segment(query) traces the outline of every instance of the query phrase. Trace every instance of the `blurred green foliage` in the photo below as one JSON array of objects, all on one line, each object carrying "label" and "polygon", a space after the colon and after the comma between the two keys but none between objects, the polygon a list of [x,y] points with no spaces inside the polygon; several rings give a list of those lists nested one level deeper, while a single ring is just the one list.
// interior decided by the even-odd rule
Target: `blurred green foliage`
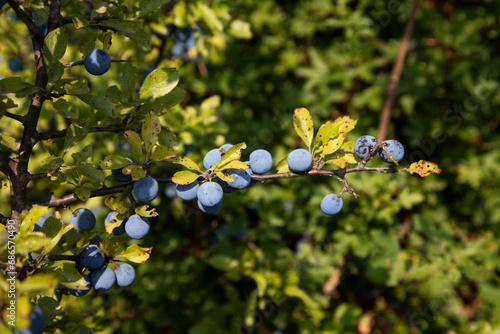
[{"label": "blurred green foliage", "polygon": [[[421,159],[437,162],[444,172],[424,178],[404,173],[395,174],[355,173],[347,176],[349,183],[361,196],[357,199],[345,193],[342,213],[332,217],[324,216],[318,207],[324,195],[343,189],[337,179],[303,178],[265,182],[225,196],[223,208],[216,215],[205,215],[191,205],[163,195],[151,203],[159,212],[144,243],[154,246],[150,260],[135,267],[138,280],[130,287],[79,297],[63,296],[48,289],[38,301],[49,316],[47,332],[84,333],[271,333],[280,330],[284,333],[500,333],[500,264],[499,249],[500,217],[499,118],[496,109],[500,106],[498,37],[500,33],[499,1],[463,2],[425,0],[421,3],[392,113],[389,136],[403,142],[407,151],[403,166]],[[179,86],[187,92],[180,105],[164,110],[160,121],[178,137],[178,150],[200,164],[205,153],[221,144],[247,142],[242,160],[254,149],[267,148],[278,163],[289,151],[302,145],[292,126],[292,111],[297,107],[308,107],[317,125],[346,115],[359,121],[347,139],[351,141],[364,134],[375,135],[390,73],[411,7],[410,1],[274,1],[138,1],[102,2],[94,6],[139,23],[141,39],[114,33],[109,51],[113,59],[135,59],[137,83],[148,65],[178,68]],[[26,28],[6,5],[0,12],[0,72],[4,77],[19,76],[32,84],[34,64]],[[121,134],[96,134],[88,135],[73,151],[92,145],[95,165],[106,154],[132,155]],[[171,56],[172,36],[162,41],[157,32],[168,26],[197,27],[197,47],[184,59]],[[102,47],[103,30],[68,30],[68,47],[61,61],[78,61],[95,41]],[[90,78],[92,93],[101,94],[118,82],[127,65],[115,62],[107,75]],[[51,103],[46,103],[38,128],[42,131],[65,129],[70,123]],[[43,199],[51,192],[60,197],[75,188],[46,180],[30,183],[30,199]],[[36,145],[30,169],[40,173],[43,160],[50,156],[48,145]],[[22,135],[18,122],[4,116],[0,123],[0,133],[16,138]],[[100,229],[108,211],[100,197],[81,204],[95,211]],[[92,9],[92,1],[76,1],[63,5],[64,16],[82,15],[82,8]],[[153,176],[170,176],[179,169],[166,161],[152,164]],[[9,188],[0,190],[0,212],[8,216]],[[6,62],[13,57],[20,58],[24,65],[20,73],[10,73]],[[89,77],[81,65],[64,70],[67,77]],[[87,106],[79,102],[77,121],[93,115]],[[47,10],[41,1],[29,1],[42,19]],[[15,99],[20,115],[27,109],[28,99]],[[155,4],[165,4],[150,13],[145,9]],[[69,221],[67,210],[60,210],[64,220]],[[375,158],[369,165],[384,165]]]}]

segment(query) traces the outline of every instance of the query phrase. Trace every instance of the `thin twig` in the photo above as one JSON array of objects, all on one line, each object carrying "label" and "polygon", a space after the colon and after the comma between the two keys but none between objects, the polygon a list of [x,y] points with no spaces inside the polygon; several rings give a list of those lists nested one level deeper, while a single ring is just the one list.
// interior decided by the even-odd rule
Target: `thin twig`
[{"label": "thin twig", "polygon": [[407,52],[409,42],[414,27],[415,17],[420,1],[421,0],[413,0],[413,7],[409,18],[406,24],[399,48],[396,60],[390,76],[387,95],[382,110],[378,130],[378,139],[383,140],[386,138],[391,115],[392,106],[396,95],[396,92],[404,63]]},{"label": "thin twig", "polygon": [[[84,60],[79,60],[81,61],[78,61],[62,63],[63,66],[67,68],[71,67],[84,65]],[[111,62],[133,62],[136,60],[111,60]]]},{"label": "thin twig", "polygon": [[4,116],[11,118],[18,121],[22,123],[24,122],[24,116],[17,115],[9,112],[7,111],[5,111]]},{"label": "thin twig", "polygon": [[[89,131],[89,133],[96,133],[107,132],[118,133],[123,132],[127,130],[133,130],[133,131],[137,130],[129,127],[121,126],[116,126],[114,127],[91,127]],[[67,133],[67,129],[63,130],[50,132],[37,133],[37,139],[40,140],[47,140],[49,139],[65,137]]]}]

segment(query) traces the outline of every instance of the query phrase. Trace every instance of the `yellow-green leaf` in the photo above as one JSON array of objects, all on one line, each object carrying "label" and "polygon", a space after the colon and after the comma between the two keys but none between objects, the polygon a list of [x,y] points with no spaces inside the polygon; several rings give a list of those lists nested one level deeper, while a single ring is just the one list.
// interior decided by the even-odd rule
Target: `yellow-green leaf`
[{"label": "yellow-green leaf", "polygon": [[297,133],[302,139],[306,144],[309,149],[310,149],[312,141],[314,134],[313,121],[311,116],[309,112],[306,108],[298,108],[294,110],[293,121],[295,129]]},{"label": "yellow-green leaf", "polygon": [[51,238],[51,242],[49,244],[45,245],[41,253],[39,258],[43,258],[47,254],[56,246],[64,234],[73,229],[74,225],[72,224],[65,225],[61,219],[60,215],[57,211],[56,217],[50,216],[45,222],[41,229],[41,232],[45,233],[46,237]]},{"label": "yellow-green leaf", "polygon": [[222,180],[228,182],[234,182],[234,179],[230,176],[226,174],[221,171],[215,171],[216,175]]},{"label": "yellow-green leaf", "polygon": [[177,153],[172,149],[165,146],[159,145],[157,145],[153,153],[149,158],[153,161],[161,161],[174,157]]},{"label": "yellow-green leaf", "polygon": [[231,161],[222,167],[221,166],[221,170],[232,169],[234,169],[245,170],[249,168],[249,166],[243,162],[238,160],[235,160]]},{"label": "yellow-green leaf", "polygon": [[175,158],[169,159],[168,160],[173,163],[182,165],[187,168],[193,170],[195,170],[201,172],[201,170],[199,166],[193,161],[189,158],[176,156]]},{"label": "yellow-green leaf", "polygon": [[118,227],[122,224],[125,218],[125,216],[119,213],[117,213],[111,217],[109,218],[113,219],[111,221],[107,221],[107,224],[105,224],[105,229],[108,234],[112,234],[113,230]]},{"label": "yellow-green leaf", "polygon": [[122,168],[132,163],[126,158],[119,155],[108,155],[100,161],[100,166],[102,170],[115,169]]},{"label": "yellow-green leaf", "polygon": [[324,163],[328,164],[332,164],[337,166],[341,168],[345,168],[350,164],[354,164],[358,162],[352,153],[347,153],[342,156],[340,156],[336,158],[328,160]]},{"label": "yellow-green leaf", "polygon": [[126,213],[128,211],[128,207],[124,203],[123,199],[116,196],[108,196],[104,201],[105,206],[109,208],[109,209],[113,211],[117,211],[122,214]]},{"label": "yellow-green leaf", "polygon": [[413,163],[411,164],[409,168],[407,168],[403,169],[409,172],[409,173],[414,174],[414,173],[418,174],[422,177],[424,177],[434,173],[437,174],[441,173],[442,171],[443,170],[439,169],[438,165],[432,162],[428,161],[420,160],[419,162]]},{"label": "yellow-green leaf", "polygon": [[180,172],[176,172],[172,178],[172,182],[177,183],[175,184],[186,185],[192,183],[198,178],[198,174],[188,171],[178,171]]},{"label": "yellow-green leaf", "polygon": [[237,160],[241,158],[241,150],[247,148],[246,143],[240,143],[232,146],[224,155],[220,161],[211,168],[211,170],[221,170],[223,166],[234,160]]},{"label": "yellow-green leaf", "polygon": [[283,173],[290,172],[290,170],[288,166],[287,159],[288,155],[287,155],[280,161],[275,165],[275,169],[276,168],[278,173]]},{"label": "yellow-green leaf", "polygon": [[47,238],[44,233],[38,232],[27,232],[29,233],[20,234],[15,238],[16,246],[16,253],[22,253],[35,252],[39,250],[46,245],[51,244],[51,238]]},{"label": "yellow-green leaf", "polygon": [[154,217],[158,216],[158,212],[157,214],[155,207],[149,210],[148,211],[149,205],[144,205],[135,209],[135,213],[141,216],[142,217]]},{"label": "yellow-green leaf", "polygon": [[75,193],[78,198],[79,199],[84,202],[88,200],[89,199],[91,194],[91,190],[89,188],[85,187],[79,187],[75,189]]},{"label": "yellow-green leaf", "polygon": [[158,136],[161,130],[161,126],[159,120],[158,115],[151,111],[146,115],[142,128],[142,134],[147,154],[151,153],[152,149],[158,140]]},{"label": "yellow-green leaf", "polygon": [[141,246],[137,244],[133,244],[123,251],[121,254],[117,255],[117,257],[121,257],[135,263],[142,263],[146,262],[149,258],[152,251],[153,246]]},{"label": "yellow-green leaf", "polygon": [[140,136],[135,132],[131,130],[126,130],[124,133],[125,139],[131,144],[134,155],[138,158],[141,163],[143,162],[143,158],[142,143]]},{"label": "yellow-green leaf", "polygon": [[321,154],[320,155],[324,157],[325,156],[333,153],[339,149],[343,143],[345,139],[345,135],[340,135],[339,137],[332,139],[329,140],[324,146]]},{"label": "yellow-green leaf", "polygon": [[16,293],[26,295],[30,293],[39,292],[53,288],[57,287],[58,281],[55,276],[50,274],[44,273],[38,273],[40,274],[30,276],[30,277],[20,282],[19,281],[16,283],[17,287]]},{"label": "yellow-green leaf", "polygon": [[36,221],[46,214],[50,212],[50,208],[46,206],[34,206],[29,212],[23,220],[22,220],[20,228],[20,233],[23,234],[23,233],[33,231]]},{"label": "yellow-green leaf", "polygon": [[227,271],[237,268],[239,264],[238,260],[223,254],[217,254],[208,259],[208,264],[217,269]]}]

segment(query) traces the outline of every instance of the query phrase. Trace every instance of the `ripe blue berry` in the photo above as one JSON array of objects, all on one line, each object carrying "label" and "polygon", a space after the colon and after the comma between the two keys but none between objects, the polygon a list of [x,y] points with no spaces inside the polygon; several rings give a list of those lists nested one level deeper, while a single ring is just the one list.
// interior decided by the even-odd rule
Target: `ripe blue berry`
[{"label": "ripe blue berry", "polygon": [[384,142],[384,146],[380,151],[380,156],[383,161],[388,163],[392,163],[392,162],[387,155],[388,154],[392,156],[392,157],[395,161],[399,161],[404,157],[404,153],[405,153],[404,147],[399,141],[395,140],[387,140]]},{"label": "ripe blue berry", "polygon": [[222,188],[218,183],[214,182],[204,182],[199,188],[197,192],[197,196],[200,203],[207,207],[212,207],[218,205],[222,200],[223,196],[223,192]]},{"label": "ripe blue berry", "polygon": [[322,212],[328,215],[334,215],[340,212],[343,206],[343,200],[335,194],[330,194],[326,196],[325,196],[321,202],[321,205],[320,205]]},{"label": "ripe blue berry", "polygon": [[116,282],[118,286],[125,287],[130,286],[134,281],[136,276],[134,268],[130,265],[125,263],[125,264],[120,265],[114,272],[116,277]]},{"label": "ripe blue berry", "polygon": [[42,334],[45,326],[45,318],[44,314],[40,308],[37,304],[31,303],[32,311],[29,316],[30,321],[29,326],[23,329],[19,330],[14,329],[13,332],[15,334]]},{"label": "ripe blue berry", "polygon": [[[112,169],[112,174],[115,179],[120,182],[130,182],[132,179],[131,175],[127,175],[122,173],[123,168],[118,168],[120,169]],[[132,165],[133,161],[130,158],[126,157],[125,158],[131,162]]]},{"label": "ripe blue berry", "polygon": [[68,295],[76,296],[77,297],[81,297],[86,295],[90,292],[91,286],[92,288],[91,281],[89,275],[83,274],[82,275],[82,276],[86,282],[86,285],[80,288],[74,289],[68,288],[64,288],[60,290],[63,294]]},{"label": "ripe blue berry", "polygon": [[307,150],[303,149],[296,149],[289,154],[287,160],[288,166],[291,171],[295,172],[300,173],[308,171],[311,167],[312,163],[312,156]]},{"label": "ripe blue berry", "polygon": [[359,137],[356,141],[354,145],[354,151],[357,156],[363,159],[364,158],[369,155],[370,149],[371,148],[373,148],[377,143],[377,139],[374,137],[370,135],[364,135]]},{"label": "ripe blue berry", "polygon": [[149,202],[153,200],[157,196],[159,191],[159,187],[157,182],[154,178],[150,177],[145,177],[138,180],[134,185],[133,190],[134,194],[139,201],[144,202]]},{"label": "ripe blue berry", "polygon": [[234,179],[234,181],[227,182],[228,186],[229,186],[236,189],[243,189],[249,186],[252,180],[251,175],[252,174],[248,172],[248,168],[247,170],[233,169],[227,169],[227,171],[228,175]]},{"label": "ripe blue berry", "polygon": [[105,291],[110,289],[115,284],[116,280],[115,274],[110,268],[102,267],[90,273],[91,283],[95,290],[100,291]]},{"label": "ripe blue berry", "polygon": [[250,155],[250,166],[253,173],[258,174],[264,174],[271,170],[273,163],[273,159],[271,154],[267,151],[262,149],[254,150]]},{"label": "ripe blue berry", "polygon": [[109,55],[106,51],[99,49],[93,49],[86,54],[84,61],[84,67],[90,74],[95,75],[102,75],[106,73],[109,69],[111,65],[111,59]]},{"label": "ripe blue berry", "polygon": [[197,197],[197,193],[199,188],[199,183],[197,180],[187,185],[181,185],[177,184],[176,187],[176,192],[177,196],[183,200],[184,200],[188,201],[193,200]]},{"label": "ripe blue berry", "polygon": [[[125,224],[127,219],[125,219],[121,224],[113,229],[112,234],[115,235],[120,235],[124,233],[125,231]],[[116,219],[114,219],[114,216],[120,213],[117,211],[112,211],[106,216],[105,221],[105,228],[106,228],[108,223],[116,223]]]},{"label": "ripe blue berry", "polygon": [[220,149],[212,149],[204,156],[203,163],[204,168],[208,170],[209,169],[215,165],[215,164],[221,160],[222,156],[220,151],[218,150]]},{"label": "ripe blue berry", "polygon": [[82,265],[90,270],[94,270],[100,267],[104,264],[105,260],[105,254],[98,246],[93,244],[89,244],[80,252],[79,256],[79,260]]},{"label": "ripe blue berry", "polygon": [[207,206],[203,205],[199,200],[197,202],[199,207],[201,211],[208,214],[212,214],[216,212],[222,207],[223,201],[221,200],[217,205],[213,206]]},{"label": "ripe blue berry", "polygon": [[10,71],[16,73],[16,72],[20,72],[22,70],[23,64],[21,60],[17,58],[10,58],[8,61],[8,67]]},{"label": "ripe blue berry", "polygon": [[125,231],[128,236],[134,239],[141,239],[145,237],[149,232],[150,228],[150,224],[148,219],[135,214],[130,216],[125,225]]},{"label": "ripe blue berry", "polygon": [[75,210],[71,216],[70,219],[70,223],[74,225],[74,229],[77,231],[89,231],[93,229],[96,223],[96,219],[94,214],[89,210],[85,208],[80,208],[76,210]]}]

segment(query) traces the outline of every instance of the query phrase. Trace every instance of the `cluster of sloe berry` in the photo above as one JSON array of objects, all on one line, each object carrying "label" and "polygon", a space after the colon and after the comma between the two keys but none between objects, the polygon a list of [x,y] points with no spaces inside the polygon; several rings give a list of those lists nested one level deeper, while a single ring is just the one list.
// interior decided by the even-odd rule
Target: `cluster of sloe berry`
[{"label": "cluster of sloe berry", "polygon": [[[234,180],[229,182],[217,179],[217,182],[209,181],[200,184],[198,180],[186,185],[176,185],[176,193],[179,198],[186,201],[196,201],[200,210],[206,213],[214,213],[221,208],[223,200],[223,193],[230,193],[247,188],[252,183],[251,174],[264,174],[271,170],[273,163],[272,155],[267,150],[259,149],[254,151],[250,154],[249,161],[245,162],[248,167],[246,170],[236,169],[227,169],[226,173]],[[210,150],[204,157],[203,163],[204,168],[208,170],[217,164],[232,146],[231,144],[225,144],[219,148]]]},{"label": "cluster of sloe berry", "polygon": [[191,27],[186,28],[178,27],[171,25],[166,25],[166,33],[154,33],[160,40],[165,41],[171,36],[175,42],[171,49],[171,53],[173,57],[179,58],[183,58],[187,59],[194,60],[189,54],[189,50],[195,47],[197,42],[195,32],[200,29],[196,27],[193,28]]},{"label": "cluster of sloe berry", "polygon": [[[376,152],[373,153],[372,156],[378,154],[383,161],[387,163],[397,162],[401,160],[404,156],[405,151],[403,145],[399,141],[395,140],[387,140],[383,142],[383,147]],[[357,156],[363,159],[367,157],[370,153],[377,143],[377,139],[370,135],[363,135],[357,139],[354,145],[354,151]]]}]

